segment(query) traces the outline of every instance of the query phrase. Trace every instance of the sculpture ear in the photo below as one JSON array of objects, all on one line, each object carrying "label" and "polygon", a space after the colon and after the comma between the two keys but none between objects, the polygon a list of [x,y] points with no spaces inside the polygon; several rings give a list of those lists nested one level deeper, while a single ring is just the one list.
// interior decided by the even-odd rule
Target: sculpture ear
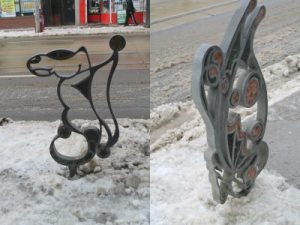
[{"label": "sculpture ear", "polygon": [[83,52],[87,53],[87,49],[83,46],[82,46],[76,51],[75,55],[76,54],[79,52]]}]

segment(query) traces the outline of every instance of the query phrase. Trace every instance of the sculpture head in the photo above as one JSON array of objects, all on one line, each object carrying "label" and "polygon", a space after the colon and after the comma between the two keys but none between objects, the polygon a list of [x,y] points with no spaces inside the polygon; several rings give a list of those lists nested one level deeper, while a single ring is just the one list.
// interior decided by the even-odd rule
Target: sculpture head
[{"label": "sculpture head", "polygon": [[[30,58],[27,62],[27,67],[31,73],[37,76],[42,77],[46,77],[54,75],[60,78],[69,79],[87,70],[83,68],[81,62],[71,73],[65,74],[60,73],[58,69],[54,66],[43,66],[44,62],[50,63],[48,62],[55,61],[51,64],[55,65],[57,62],[62,61],[69,60],[77,56],[82,56],[83,55],[88,65],[88,69],[91,69],[92,65],[86,47],[81,47],[76,51],[74,52],[70,50],[64,49],[60,49],[49,52],[45,54],[38,54]],[[114,35],[111,39],[109,43],[110,48],[113,50],[113,55],[120,51],[124,49],[126,42],[123,37],[119,35]],[[107,61],[111,61],[112,57],[107,60]],[[82,57],[79,59],[82,60]]]},{"label": "sculpture head", "polygon": [[[89,57],[87,51],[85,47],[81,47],[76,51],[75,52],[68,50],[64,49],[60,49],[49,52],[45,54],[39,54],[32,57],[27,61],[27,67],[31,73],[37,76],[42,77],[48,77],[54,75],[58,77],[59,78],[70,78],[75,76],[80,73],[82,69],[82,65],[78,63],[78,65],[72,73],[66,74],[60,74],[55,66],[45,66],[44,63],[48,63],[55,65],[56,61],[61,61],[68,60],[73,58],[77,55],[81,53],[83,53],[86,57],[89,63]],[[53,62],[50,61],[55,61]]]}]

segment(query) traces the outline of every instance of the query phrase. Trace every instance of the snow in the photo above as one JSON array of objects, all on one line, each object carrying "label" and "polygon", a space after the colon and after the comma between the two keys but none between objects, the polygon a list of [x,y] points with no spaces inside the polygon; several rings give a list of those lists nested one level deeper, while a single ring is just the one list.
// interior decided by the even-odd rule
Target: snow
[{"label": "snow", "polygon": [[35,33],[35,30],[32,28],[27,29],[11,30],[0,30],[0,38],[24,37],[47,36],[71,35],[75,35],[80,34],[80,35],[89,34],[111,34],[140,33],[148,33],[149,29],[145,28],[142,26],[129,26],[123,27],[125,26],[107,27],[89,27],[75,26],[72,26],[68,27],[47,27],[43,32],[39,33]]},{"label": "snow", "polygon": [[[68,171],[66,167],[55,162],[49,154],[49,145],[60,122],[45,122],[29,121],[11,122],[0,125],[0,141],[1,145],[0,158],[0,180],[1,184],[0,197],[0,218],[1,224],[31,225],[36,224],[44,225],[49,224],[71,225],[76,224],[91,225],[95,224],[116,225],[143,225],[149,224],[149,197],[150,193],[149,184],[149,120],[138,120],[120,119],[120,140],[112,149],[112,155],[106,159],[101,159],[96,156],[90,163],[80,167],[80,174],[71,179],[68,176]],[[71,148],[80,151],[86,144],[77,139],[76,143],[61,142],[60,147],[71,154]],[[84,125],[92,125],[97,122],[81,121],[75,122]]]},{"label": "snow", "polygon": [[[173,108],[173,112],[177,110],[177,115],[183,114],[183,111],[189,112],[188,121],[181,123],[175,121],[181,116],[173,117],[169,122],[175,124],[172,129],[164,130],[164,134],[153,142],[151,137],[150,178],[150,190],[151,188],[150,204],[151,224],[158,225],[180,225],[184,224],[207,225],[219,225],[223,224],[238,225],[242,224],[246,225],[250,224],[281,225],[294,225],[299,224],[300,198],[300,190],[293,187],[288,184],[285,179],[274,171],[268,171],[264,170],[257,179],[255,187],[248,196],[240,199],[236,199],[229,197],[228,201],[223,205],[219,205],[213,201],[211,193],[211,187],[208,178],[208,173],[203,155],[207,147],[205,130],[203,122],[192,103],[188,102],[169,105],[160,107],[155,110],[155,115],[161,115],[162,118],[166,116],[164,108]],[[151,130],[151,133],[156,131]]]},{"label": "snow", "polygon": [[211,196],[211,189],[208,177],[208,173],[203,156],[206,146],[202,138],[188,142],[181,142],[175,143],[152,154],[150,166],[151,170],[151,183],[150,181],[151,194],[150,198],[151,224],[156,225],[181,225],[185,224],[192,225],[241,225],[259,224],[270,225],[295,225],[299,224],[300,199],[300,191],[286,183],[284,178],[274,172],[267,171],[263,171],[257,179],[255,187],[248,196],[240,199],[229,198],[223,206],[214,202]]},{"label": "snow", "polygon": [[[247,197],[236,199],[229,197],[227,202],[223,205],[218,204],[212,199],[210,183],[208,179],[208,172],[204,158],[204,153],[207,148],[206,139],[206,133],[204,123],[197,109],[192,101],[187,101],[161,105],[151,111],[150,180],[150,188],[151,192],[150,203],[151,224],[156,225],[246,225],[254,224],[271,225],[300,225],[300,190],[288,184],[282,176],[275,171],[265,170],[258,177],[254,188]],[[268,87],[269,106],[276,104],[284,98],[300,90],[300,54],[293,56],[289,56],[281,62],[263,69],[263,73]],[[240,111],[242,114],[249,115],[253,114],[253,109]]]}]

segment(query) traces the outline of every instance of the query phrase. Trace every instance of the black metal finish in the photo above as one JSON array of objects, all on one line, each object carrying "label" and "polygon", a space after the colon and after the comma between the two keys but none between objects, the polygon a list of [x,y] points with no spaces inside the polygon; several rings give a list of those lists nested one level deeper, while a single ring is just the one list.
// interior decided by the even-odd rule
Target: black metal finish
[{"label": "black metal finish", "polygon": [[[32,74],[41,77],[55,76],[59,78],[57,90],[58,97],[64,109],[61,116],[62,122],[58,129],[57,134],[52,141],[50,147],[50,153],[54,160],[59,163],[69,167],[71,177],[75,175],[77,170],[77,167],[90,161],[96,154],[102,158],[107,158],[110,154],[110,148],[118,141],[119,135],[119,129],[117,120],[112,110],[110,99],[110,88],[113,75],[118,63],[119,53],[126,45],[125,39],[121,35],[116,35],[110,39],[110,48],[114,51],[111,57],[98,65],[92,66],[89,55],[85,47],[81,47],[75,52],[63,49],[52,51],[46,54],[35,55],[27,61],[27,67]],[[69,120],[68,115],[70,108],[63,99],[61,92],[64,82],[77,76],[81,75],[86,72],[90,74],[79,82],[71,86],[76,89],[88,100],[91,107],[99,122],[99,127],[78,128]],[[111,129],[96,111],[93,100],[91,90],[93,79],[97,70],[111,62],[112,64],[107,81],[106,92],[107,103],[114,123],[114,133]],[[32,65],[37,64],[41,62],[42,57],[47,57],[54,60],[67,60],[73,58],[77,53],[82,53],[86,55],[88,62],[88,68],[83,70],[80,63],[76,73],[69,75],[58,74],[53,68],[33,68]],[[60,138],[66,139],[69,138],[72,132],[74,132],[84,136],[88,145],[88,149],[83,155],[72,157],[61,154],[56,148],[55,141]],[[107,135],[107,139],[105,143],[101,143],[103,128]]]}]

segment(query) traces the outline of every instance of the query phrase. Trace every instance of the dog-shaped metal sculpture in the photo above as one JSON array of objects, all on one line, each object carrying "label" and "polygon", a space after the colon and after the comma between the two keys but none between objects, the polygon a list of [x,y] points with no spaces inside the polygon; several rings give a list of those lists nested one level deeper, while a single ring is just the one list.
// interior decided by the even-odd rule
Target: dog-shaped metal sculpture
[{"label": "dog-shaped metal sculpture", "polygon": [[[75,52],[63,49],[52,51],[46,54],[39,54],[34,56],[27,61],[27,67],[32,74],[41,77],[56,76],[59,80],[57,90],[59,100],[64,108],[61,115],[62,124],[58,128],[57,134],[52,141],[50,145],[50,153],[54,160],[59,163],[69,167],[71,177],[75,175],[79,165],[82,165],[90,161],[96,154],[103,159],[110,155],[110,148],[118,141],[119,135],[119,129],[117,120],[112,110],[110,99],[110,88],[113,76],[118,63],[119,53],[126,45],[125,39],[121,35],[116,35],[110,39],[110,47],[113,51],[111,57],[98,65],[92,66],[89,55],[85,47],[81,47]],[[88,73],[88,76],[72,86],[74,88],[78,90],[89,102],[90,106],[99,122],[99,127],[90,127],[82,129],[77,127],[69,120],[68,115],[70,107],[64,100],[62,96],[62,89],[64,82],[78,76],[80,76],[84,73]],[[114,123],[114,132],[112,133],[111,129],[105,121],[101,118],[97,112],[93,101],[91,88],[94,77],[97,71],[104,66],[110,63],[111,61],[112,63],[107,82],[106,91],[107,104]],[[79,64],[76,72],[68,75],[60,74],[52,68],[33,68],[33,65],[36,65],[40,63],[43,56],[53,60],[67,60],[72,58],[78,54],[78,53],[85,54],[88,61],[88,69],[82,69],[82,65]],[[82,155],[73,157],[61,154],[56,148],[55,143],[58,138],[68,139],[72,132],[83,135],[87,142],[88,147],[87,151]],[[101,138],[103,130],[107,133],[107,139],[105,143],[101,143]]]},{"label": "dog-shaped metal sculpture", "polygon": [[[229,195],[236,197],[246,196],[252,188],[256,178],[266,164],[268,157],[268,147],[266,143],[262,141],[266,127],[268,108],[268,103],[266,85],[261,71],[253,50],[253,41],[256,29],[261,21],[265,16],[266,10],[264,6],[258,6],[256,0],[241,0],[241,6],[235,13],[226,33],[222,45],[218,46],[203,45],[198,50],[195,57],[192,82],[192,93],[194,101],[200,112],[207,128],[207,138],[209,149],[205,152],[205,156],[214,199],[223,204]],[[232,110],[238,106],[250,108],[257,103],[257,107],[256,118],[253,117],[242,122],[240,114]]]}]

